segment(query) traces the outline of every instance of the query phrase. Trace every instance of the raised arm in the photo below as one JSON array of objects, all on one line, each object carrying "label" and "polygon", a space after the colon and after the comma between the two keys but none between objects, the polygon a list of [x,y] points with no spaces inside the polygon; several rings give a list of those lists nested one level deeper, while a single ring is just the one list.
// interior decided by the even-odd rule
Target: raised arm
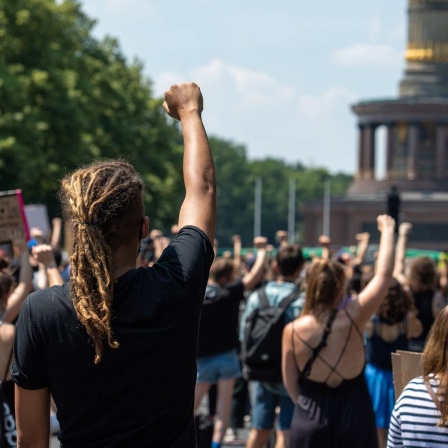
[{"label": "raised arm", "polygon": [[34,258],[38,263],[44,267],[47,279],[48,279],[48,288],[56,285],[62,285],[64,283],[57,266],[52,248],[50,245],[39,245],[33,247],[32,253]]},{"label": "raised arm", "polygon": [[62,219],[58,217],[57,217],[52,220],[52,225],[53,225],[52,229],[51,242],[50,244],[52,248],[54,248],[59,249],[60,247],[62,232]]},{"label": "raised arm", "polygon": [[330,258],[330,249],[331,239],[327,236],[322,234],[319,238],[319,242],[322,248],[322,259],[327,260],[331,259]]},{"label": "raised arm", "polygon": [[361,265],[363,262],[365,258],[367,252],[370,236],[371,235],[367,232],[362,232],[364,233],[357,234],[355,238],[356,238],[357,242],[357,248],[356,255],[353,260],[353,265]]},{"label": "raised arm", "polygon": [[284,230],[278,230],[276,233],[276,238],[280,246],[280,247],[285,246],[288,244],[288,232]]},{"label": "raised arm", "polygon": [[178,85],[174,84],[165,94],[165,101],[163,105],[168,114],[181,122],[184,145],[183,172],[186,195],[179,214],[179,228],[188,225],[194,225],[203,230],[213,244],[214,239],[216,218],[216,185],[214,164],[208,140],[201,116],[203,105],[202,95],[199,87],[192,82]]},{"label": "raised arm", "polygon": [[407,244],[408,236],[410,233],[412,228],[412,224],[405,222],[400,224],[398,233],[398,237],[396,245],[395,263],[394,267],[393,276],[403,285],[407,283],[407,279],[405,275],[405,261]]},{"label": "raised arm", "polygon": [[233,246],[233,261],[235,269],[238,273],[240,272],[241,268],[241,250],[242,246],[241,239],[239,235],[234,235],[232,236]]},{"label": "raised arm", "polygon": [[394,231],[395,221],[389,215],[381,215],[377,218],[378,228],[381,234],[376,271],[374,276],[363,291],[359,294],[358,299],[349,304],[353,311],[358,324],[364,325],[370,318],[372,314],[376,311],[387,292],[391,281],[394,261]]},{"label": "raised arm", "polygon": [[6,322],[12,323],[17,317],[20,311],[22,305],[25,299],[31,291],[32,287],[32,270],[29,261],[28,247],[23,232],[16,230],[11,233],[11,238],[14,249],[19,253],[20,261],[20,268],[19,283],[8,298],[6,310],[2,319]]},{"label": "raised arm", "polygon": [[255,238],[254,239],[254,247],[257,248],[257,253],[255,262],[251,270],[242,279],[244,286],[245,290],[252,290],[256,285],[262,281],[265,267],[265,263],[267,258],[267,238],[260,236]]}]

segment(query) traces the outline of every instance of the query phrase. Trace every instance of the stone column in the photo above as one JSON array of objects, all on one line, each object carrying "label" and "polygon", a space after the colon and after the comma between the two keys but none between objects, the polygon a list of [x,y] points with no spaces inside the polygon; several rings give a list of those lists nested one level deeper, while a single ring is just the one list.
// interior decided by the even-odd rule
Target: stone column
[{"label": "stone column", "polygon": [[360,124],[358,126],[358,166],[356,178],[359,179],[363,179],[364,175],[364,126]]},{"label": "stone column", "polygon": [[364,179],[369,180],[373,180],[375,177],[375,131],[376,125],[370,124],[364,128],[364,150],[363,154],[364,166]]},{"label": "stone column", "polygon": [[407,179],[411,180],[415,179],[416,175],[417,165],[418,152],[419,140],[419,131],[417,123],[410,123],[409,126],[408,148],[407,171]]},{"label": "stone column", "polygon": [[446,123],[440,123],[437,125],[436,148],[436,179],[442,179],[446,177],[445,169],[446,159]]},{"label": "stone column", "polygon": [[394,178],[394,171],[393,164],[394,166],[395,148],[395,123],[387,123],[387,130],[386,153],[386,171],[385,178],[388,179]]}]

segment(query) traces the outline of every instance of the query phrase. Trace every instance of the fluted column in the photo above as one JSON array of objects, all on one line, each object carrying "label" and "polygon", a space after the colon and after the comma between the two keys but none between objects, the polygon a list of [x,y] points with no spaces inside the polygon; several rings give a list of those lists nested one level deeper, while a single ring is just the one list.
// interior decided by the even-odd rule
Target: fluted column
[{"label": "fluted column", "polygon": [[407,179],[411,180],[415,179],[416,175],[417,167],[418,149],[419,143],[419,131],[417,123],[411,123],[409,126],[408,154],[407,165]]},{"label": "fluted column", "polygon": [[386,173],[385,178],[390,179],[394,177],[394,167],[393,169],[395,154],[395,123],[387,123],[387,130],[386,153]]},{"label": "fluted column", "polygon": [[446,159],[446,123],[440,123],[437,125],[436,148],[436,178],[441,179],[446,177],[445,169]]}]

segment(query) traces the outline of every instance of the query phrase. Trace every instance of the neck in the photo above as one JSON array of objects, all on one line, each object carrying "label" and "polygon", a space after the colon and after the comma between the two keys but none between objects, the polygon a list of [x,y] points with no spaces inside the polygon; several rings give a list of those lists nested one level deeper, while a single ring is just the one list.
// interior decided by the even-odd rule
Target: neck
[{"label": "neck", "polygon": [[296,277],[294,276],[278,276],[277,278],[277,282],[280,283],[288,282],[292,283],[296,283]]},{"label": "neck", "polygon": [[113,262],[114,278],[116,279],[123,275],[130,270],[136,268],[136,264],[137,258],[136,256],[138,247],[121,246],[123,247],[118,248],[113,255]]}]

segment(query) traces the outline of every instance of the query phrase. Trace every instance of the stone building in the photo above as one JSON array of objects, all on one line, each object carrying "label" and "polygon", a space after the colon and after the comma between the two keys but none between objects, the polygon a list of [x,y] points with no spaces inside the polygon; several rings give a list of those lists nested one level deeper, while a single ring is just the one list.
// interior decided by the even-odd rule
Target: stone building
[{"label": "stone building", "polygon": [[[387,212],[387,193],[396,186],[401,197],[400,220],[410,221],[414,226],[409,243],[415,248],[448,249],[448,24],[448,0],[408,0],[408,40],[405,54],[406,64],[404,76],[399,86],[399,98],[383,100],[363,101],[351,106],[358,120],[357,171],[353,183],[344,198],[332,198],[330,209],[330,236],[335,245],[354,245],[354,234],[363,231],[371,231],[374,240],[379,237],[373,226],[377,214]],[[322,201],[314,201],[305,205],[305,245],[314,245],[322,231]],[[378,147],[377,135],[381,127],[386,130],[385,179],[376,179],[375,172]]]}]

